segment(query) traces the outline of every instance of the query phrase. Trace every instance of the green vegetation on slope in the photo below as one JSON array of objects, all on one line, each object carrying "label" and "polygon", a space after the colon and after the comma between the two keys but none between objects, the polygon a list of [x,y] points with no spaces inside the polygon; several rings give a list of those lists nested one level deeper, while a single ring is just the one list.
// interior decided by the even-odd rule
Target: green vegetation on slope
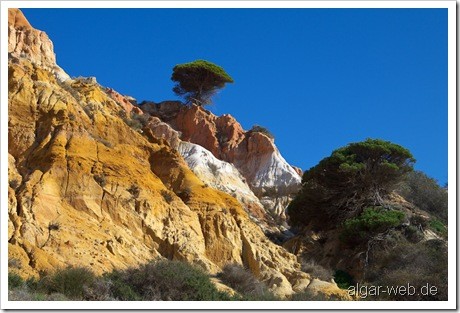
[{"label": "green vegetation on slope", "polygon": [[441,219],[445,223],[447,223],[448,209],[448,194],[447,190],[441,187],[436,181],[420,171],[415,171],[408,174],[396,191],[407,200],[415,205],[419,208]]},{"label": "green vegetation on slope", "polygon": [[342,148],[335,150],[330,156],[325,158],[317,165],[304,173],[302,181],[302,189],[288,207],[288,214],[292,225],[300,226],[309,224],[316,228],[335,227],[347,218],[354,216],[360,213],[364,207],[377,204],[385,205],[384,197],[389,194],[408,172],[412,171],[414,160],[411,153],[401,146],[390,142],[377,139],[368,139],[362,142],[352,143]]},{"label": "green vegetation on slope", "polygon": [[[337,150],[303,175],[302,187],[298,194],[288,207],[288,214],[291,223],[300,234],[304,247],[297,253],[303,263],[310,262],[324,267],[326,271],[335,270],[334,280],[342,288],[347,288],[352,284],[357,283],[361,286],[378,286],[391,288],[397,286],[411,286],[420,291],[423,286],[432,286],[436,292],[431,294],[380,294],[376,296],[368,296],[365,300],[447,300],[448,281],[447,242],[447,189],[441,187],[432,179],[420,172],[413,172],[414,159],[407,149],[386,141],[369,139],[363,142],[353,143]],[[444,239],[437,239],[425,233],[428,228]],[[407,203],[398,197],[397,193],[412,204]],[[302,295],[295,296],[301,299]]]},{"label": "green vegetation on slope", "polygon": [[378,233],[383,232],[392,227],[400,225],[406,215],[402,211],[384,209],[380,207],[374,208],[365,208],[363,212],[359,216],[345,220],[343,224],[342,239],[347,242],[356,243],[362,242],[364,240],[369,240],[374,235]]},{"label": "green vegetation on slope", "polygon": [[258,125],[254,125],[249,131],[250,132],[259,132],[264,134],[268,137],[272,139],[274,139],[274,135],[266,128],[262,126]]}]

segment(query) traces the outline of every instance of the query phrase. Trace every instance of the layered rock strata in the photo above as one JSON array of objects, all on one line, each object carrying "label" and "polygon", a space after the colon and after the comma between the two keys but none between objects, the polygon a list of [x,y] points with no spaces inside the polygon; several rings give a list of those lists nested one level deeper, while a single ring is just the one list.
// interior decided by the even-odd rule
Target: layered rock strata
[{"label": "layered rock strata", "polygon": [[201,107],[194,105],[187,107],[177,102],[168,101],[163,103],[154,103],[148,102],[141,105],[142,109],[152,115],[157,116],[169,124],[181,134],[181,139],[202,146],[213,154],[216,158],[232,164],[236,167],[266,210],[271,215],[279,218],[279,222],[285,220],[285,210],[293,195],[299,190],[301,179],[301,170],[290,165],[286,161],[281,155],[272,138],[260,132],[244,131],[241,125],[230,115],[226,114],[218,117]]}]

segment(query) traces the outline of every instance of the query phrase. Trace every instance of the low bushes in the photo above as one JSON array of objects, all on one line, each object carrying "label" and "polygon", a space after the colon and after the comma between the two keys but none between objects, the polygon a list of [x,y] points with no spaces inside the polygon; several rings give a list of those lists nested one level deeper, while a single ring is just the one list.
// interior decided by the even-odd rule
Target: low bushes
[{"label": "low bushes", "polygon": [[[125,272],[115,270],[110,273],[108,273],[103,276],[104,280],[109,281],[109,289],[107,289],[103,286],[101,286],[107,294],[103,297],[107,297],[114,298],[115,300],[126,301],[135,301],[142,300],[142,296],[134,290],[132,286],[130,286],[125,280],[127,279],[124,277]],[[96,285],[92,289],[96,295],[98,289]]]},{"label": "low bushes", "polygon": [[254,300],[261,301],[278,300],[268,289],[265,284],[259,281],[251,272],[240,265],[236,264],[229,264],[224,267],[221,273],[218,274],[218,277],[227,285],[232,288],[239,293],[240,293],[241,297],[236,296],[236,300]]},{"label": "low bushes", "polygon": [[332,270],[327,269],[324,267],[311,260],[309,261],[303,261],[301,264],[302,271],[303,271],[311,275],[312,277],[320,279],[320,280],[329,281],[333,278],[333,275]]},{"label": "low bushes", "polygon": [[442,221],[435,219],[431,220],[430,220],[428,224],[429,228],[436,232],[439,235],[443,237],[447,237],[447,229],[445,225],[444,225]]},{"label": "low bushes", "polygon": [[136,268],[132,268],[121,271],[113,271],[98,277],[89,269],[80,267],[70,267],[58,270],[52,273],[44,273],[37,279],[31,279],[25,281],[15,274],[10,274],[8,278],[10,291],[12,300],[47,300],[58,299],[99,301],[114,300],[133,301],[140,300],[149,301],[158,300],[189,301],[202,300],[206,301],[225,300],[236,300],[225,293],[218,291],[208,275],[199,268],[183,262],[163,260],[165,261],[154,261]]},{"label": "low bushes", "polygon": [[271,139],[274,139],[274,135],[266,128],[262,126],[258,125],[254,125],[249,131],[250,132],[258,132],[262,133]]},{"label": "low bushes", "polygon": [[412,295],[404,294],[381,294],[368,300],[379,300],[436,301],[442,301],[447,300],[448,284],[448,275],[447,244],[442,240],[433,239],[415,243],[406,242],[401,238],[392,246],[378,246],[372,253],[372,258],[366,271],[367,282],[371,285],[389,287],[414,285],[415,290],[420,291],[423,286],[434,286],[436,289],[436,293],[424,294],[418,292]]},{"label": "low bushes", "polygon": [[121,280],[128,285],[132,287],[133,291],[140,295],[143,300],[170,300],[177,301],[184,300],[188,301],[193,300],[204,300],[208,301],[221,300],[230,300],[230,297],[226,294],[217,290],[210,280],[208,275],[202,270],[183,262],[173,261],[159,261],[146,264],[134,269],[129,269],[121,274]]},{"label": "low bushes", "polygon": [[25,282],[20,276],[14,273],[10,272],[8,274],[8,287],[9,289],[16,288],[22,286]]},{"label": "low bushes", "polygon": [[341,300],[334,295],[325,296],[327,295],[325,295],[308,289],[304,291],[293,295],[292,296],[290,300],[293,301],[336,301]]},{"label": "low bushes", "polygon": [[118,114],[122,119],[125,123],[133,129],[137,131],[141,130],[142,128],[146,126],[148,122],[149,116],[148,114],[138,114],[133,112],[132,111],[129,117],[125,110],[120,110]]},{"label": "low bushes", "polygon": [[46,273],[42,275],[36,284],[37,290],[48,294],[55,293],[63,294],[72,299],[85,299],[85,288],[92,285],[95,282],[96,278],[95,274],[89,269],[82,267],[67,267],[67,268],[51,273]]},{"label": "low bushes", "polygon": [[441,187],[436,181],[420,171],[415,171],[408,174],[403,183],[401,183],[397,191],[401,195],[408,201],[414,204],[421,209],[436,216],[446,223],[448,214],[448,194],[447,189]]}]

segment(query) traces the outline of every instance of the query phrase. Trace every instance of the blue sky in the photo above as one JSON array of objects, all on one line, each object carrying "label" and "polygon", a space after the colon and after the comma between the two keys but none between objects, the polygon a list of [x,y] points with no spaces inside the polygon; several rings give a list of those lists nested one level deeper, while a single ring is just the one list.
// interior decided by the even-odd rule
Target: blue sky
[{"label": "blue sky", "polygon": [[172,91],[173,83],[170,79],[173,67],[177,64],[204,58],[221,66],[233,77],[235,83],[228,85],[215,97],[213,106],[207,107],[216,114],[231,113],[247,130],[255,124],[267,127],[276,137],[275,142],[287,161],[306,170],[315,165],[334,150],[349,143],[371,138],[380,138],[400,144],[409,149],[417,160],[415,168],[423,171],[443,184],[447,181],[447,9],[22,9],[25,15],[34,27],[45,31],[53,41],[58,63],[71,76],[96,76],[99,83],[142,101],[147,100],[158,102],[177,98]]}]

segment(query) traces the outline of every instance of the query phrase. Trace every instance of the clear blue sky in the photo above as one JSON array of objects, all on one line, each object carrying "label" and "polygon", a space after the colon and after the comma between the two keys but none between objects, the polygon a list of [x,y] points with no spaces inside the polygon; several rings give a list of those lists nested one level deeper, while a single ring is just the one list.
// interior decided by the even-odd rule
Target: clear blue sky
[{"label": "clear blue sky", "polygon": [[34,27],[46,31],[54,43],[58,64],[72,76],[96,76],[99,83],[141,100],[151,100],[157,102],[176,98],[172,91],[173,83],[170,79],[173,67],[177,64],[204,58],[223,67],[236,81],[222,90],[215,99],[215,104],[208,108],[217,114],[230,113],[248,130],[255,123],[269,128],[276,138],[276,143],[284,157],[291,163],[306,170],[315,165],[334,150],[349,143],[363,140],[369,137],[385,139],[407,147],[417,160],[416,167],[444,184],[447,180],[447,9],[23,9],[24,13]]}]

